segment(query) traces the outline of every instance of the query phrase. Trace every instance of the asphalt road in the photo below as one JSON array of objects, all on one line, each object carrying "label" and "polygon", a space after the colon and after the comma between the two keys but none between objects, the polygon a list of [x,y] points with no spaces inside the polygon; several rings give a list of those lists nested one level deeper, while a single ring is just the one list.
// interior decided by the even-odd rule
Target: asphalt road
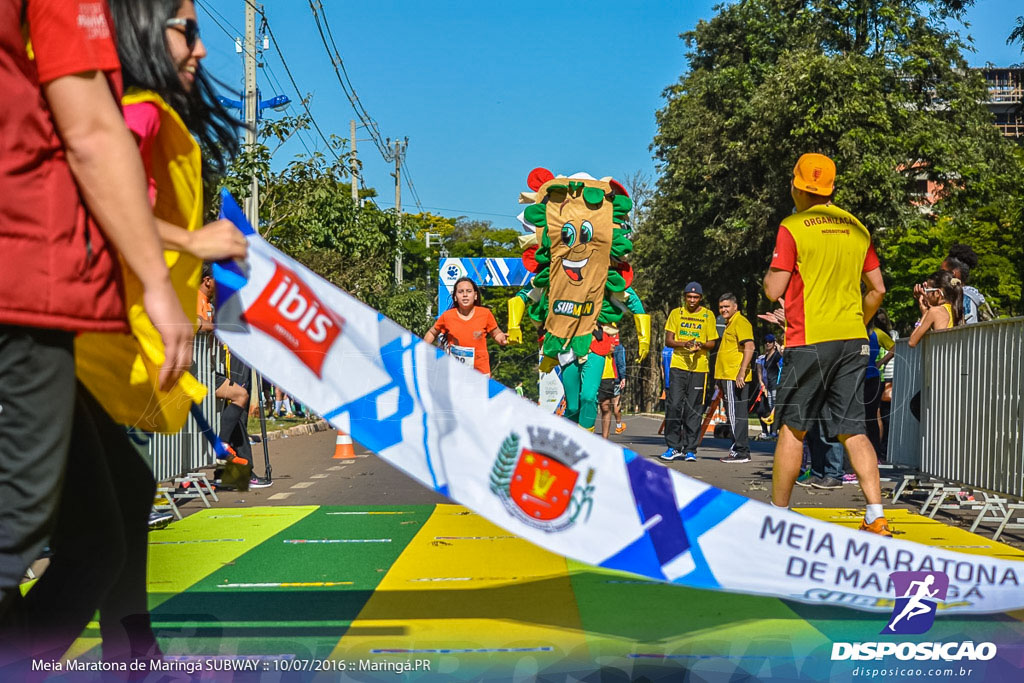
[{"label": "asphalt road", "polygon": [[[451,501],[421,485],[356,443],[356,458],[349,460],[333,460],[336,432],[329,432],[271,440],[268,444],[273,480],[272,487],[244,492],[220,492],[218,507],[245,507],[263,505],[393,505],[442,503]],[[770,495],[773,442],[751,441],[752,460],[744,464],[725,464],[718,459],[727,456],[729,445],[727,440],[704,438],[695,463],[676,461],[665,465],[704,482],[758,500],[767,501]],[[663,438],[657,434],[661,417],[639,415],[624,417],[628,429],[622,434],[612,436],[611,440],[655,461],[665,448]],[[841,489],[829,490],[795,487],[791,502],[792,507],[863,508],[865,502],[857,484],[846,484]],[[962,513],[941,511],[937,519],[955,526],[970,526],[972,518]],[[1007,531],[999,540],[1019,548],[1024,547],[1024,533]],[[897,507],[918,511],[923,499],[912,495],[900,499]],[[253,445],[257,474],[264,474],[262,445]],[[203,507],[194,499],[182,507],[182,513],[186,515]],[[883,484],[888,506],[894,484]],[[993,530],[983,525],[978,532],[990,537]]]}]

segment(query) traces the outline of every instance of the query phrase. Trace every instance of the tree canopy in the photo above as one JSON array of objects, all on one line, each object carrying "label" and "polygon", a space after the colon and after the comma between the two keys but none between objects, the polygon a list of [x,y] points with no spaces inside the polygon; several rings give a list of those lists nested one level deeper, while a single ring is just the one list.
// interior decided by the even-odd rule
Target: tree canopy
[{"label": "tree canopy", "polygon": [[[780,220],[793,210],[788,187],[795,161],[803,152],[821,152],[835,159],[838,169],[836,203],[859,217],[875,235],[889,291],[885,304],[893,318],[905,327],[917,315],[910,289],[938,266],[952,240],[972,243],[982,260],[972,280],[1005,311],[1018,310],[1022,264],[1019,237],[1021,156],[1013,143],[1001,137],[984,105],[987,94],[982,75],[969,69],[962,54],[968,43],[944,21],[959,18],[968,3],[936,0],[745,0],[718,8],[715,17],[683,35],[690,69],[665,92],[666,104],[657,114],[658,130],[653,146],[660,173],[649,214],[637,238],[638,264],[651,291],[650,306],[660,303],[666,310],[678,304],[683,284],[693,278],[702,281],[706,292],[735,291],[750,315],[769,306],[759,289]],[[940,190],[934,205],[924,201],[927,182]]]}]

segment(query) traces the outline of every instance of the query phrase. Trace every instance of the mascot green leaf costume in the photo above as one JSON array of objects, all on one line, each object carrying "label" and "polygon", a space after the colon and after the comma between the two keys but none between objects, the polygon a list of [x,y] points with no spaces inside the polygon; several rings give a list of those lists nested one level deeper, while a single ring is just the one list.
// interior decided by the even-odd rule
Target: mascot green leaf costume
[{"label": "mascot green leaf costume", "polygon": [[509,301],[509,340],[522,342],[520,323],[525,313],[543,332],[541,371],[548,371],[560,365],[566,400],[566,417],[592,430],[596,415],[596,398],[606,356],[617,341],[617,325],[626,311],[633,313],[638,335],[640,361],[646,356],[650,343],[650,319],[631,286],[632,270],[626,259],[633,249],[626,221],[633,204],[624,188],[611,178],[596,179],[585,173],[557,177],[545,168],[532,170],[527,181],[532,191],[520,194],[520,203],[530,203],[521,216],[525,227],[533,232],[520,239],[526,265],[535,275],[532,282]]}]

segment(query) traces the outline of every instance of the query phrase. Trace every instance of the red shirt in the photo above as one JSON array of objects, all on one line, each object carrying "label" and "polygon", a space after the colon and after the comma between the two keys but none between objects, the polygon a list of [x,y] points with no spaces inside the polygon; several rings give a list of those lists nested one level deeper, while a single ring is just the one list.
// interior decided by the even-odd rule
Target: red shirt
[{"label": "red shirt", "polygon": [[498,327],[490,308],[475,306],[470,320],[465,320],[459,315],[457,307],[450,309],[441,314],[433,328],[435,332],[444,332],[447,336],[451,355],[465,364],[472,362],[475,369],[484,374],[490,374],[489,357],[486,344],[488,334]]},{"label": "red shirt", "polygon": [[0,248],[5,264],[0,270],[0,323],[65,330],[126,331],[117,257],[98,228],[89,220],[42,93],[42,85],[66,75],[93,71],[105,72],[118,101],[121,83],[112,22],[105,0],[0,0],[0,129]]}]

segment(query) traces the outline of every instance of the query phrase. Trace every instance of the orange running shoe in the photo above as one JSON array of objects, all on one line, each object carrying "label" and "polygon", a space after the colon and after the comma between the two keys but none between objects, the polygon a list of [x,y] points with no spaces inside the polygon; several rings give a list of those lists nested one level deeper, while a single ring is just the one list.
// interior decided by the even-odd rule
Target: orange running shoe
[{"label": "orange running shoe", "polygon": [[893,537],[885,517],[880,517],[870,524],[862,520],[859,530],[866,531],[886,537]]},{"label": "orange running shoe", "polygon": [[615,434],[619,434],[623,433],[626,429],[626,423],[622,422],[621,422],[619,423],[618,423],[615,429]]}]

